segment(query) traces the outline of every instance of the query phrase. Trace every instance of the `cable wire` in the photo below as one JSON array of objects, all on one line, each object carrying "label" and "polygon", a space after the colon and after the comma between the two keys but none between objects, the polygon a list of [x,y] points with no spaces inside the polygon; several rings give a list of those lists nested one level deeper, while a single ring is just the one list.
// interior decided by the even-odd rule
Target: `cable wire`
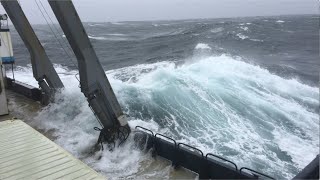
[{"label": "cable wire", "polygon": [[[40,7],[37,1],[38,0],[35,0],[36,3],[38,8],[46,22],[50,29],[57,41],[58,42],[65,53],[69,58],[70,62],[74,65],[74,67],[78,68],[79,67],[75,64],[77,63],[74,63],[71,57],[67,52],[60,41],[50,25],[48,21]],[[46,13],[45,9],[44,10]],[[47,14],[48,16],[48,13]]]},{"label": "cable wire", "polygon": [[[41,5],[43,9],[50,21],[52,25],[57,32],[59,32],[58,28],[55,26],[55,24],[46,10],[44,6],[40,0],[39,0],[40,4]],[[73,51],[69,45],[64,41],[62,39],[62,43],[63,41],[64,43],[69,50],[70,52],[74,52]]]}]

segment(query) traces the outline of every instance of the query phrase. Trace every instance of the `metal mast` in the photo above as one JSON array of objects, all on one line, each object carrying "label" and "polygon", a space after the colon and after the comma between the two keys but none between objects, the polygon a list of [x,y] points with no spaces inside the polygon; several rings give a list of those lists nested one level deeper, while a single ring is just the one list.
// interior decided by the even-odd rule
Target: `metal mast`
[{"label": "metal mast", "polygon": [[[125,115],[123,113],[115,95],[104,71],[94,50],[86,32],[74,6],[71,0],[48,0],[51,7],[63,31],[77,58],[79,70],[81,90],[88,100],[90,106],[101,123],[103,128],[101,133],[104,135],[105,141],[113,143],[116,138],[123,135],[127,136],[130,131]],[[119,134],[119,130],[122,128],[126,131]]]},{"label": "metal mast", "polygon": [[30,54],[33,72],[33,75],[38,82],[41,89],[44,94],[43,100],[42,100],[44,104],[47,104],[52,96],[54,91],[64,87],[63,84],[49,59],[44,49],[31,26],[26,17],[17,0],[1,0],[1,3],[9,16],[12,22],[28,50]]}]

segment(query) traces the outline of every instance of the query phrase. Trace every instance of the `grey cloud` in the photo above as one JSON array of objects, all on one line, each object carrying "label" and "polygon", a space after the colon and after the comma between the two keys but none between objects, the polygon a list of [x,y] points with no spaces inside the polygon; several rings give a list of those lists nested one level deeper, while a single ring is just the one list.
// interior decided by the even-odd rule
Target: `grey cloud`
[{"label": "grey cloud", "polygon": [[[99,22],[122,21],[147,20],[162,20],[185,19],[208,18],[230,17],[253,16],[264,16],[290,14],[318,14],[318,0],[73,0],[74,4],[80,16],[83,21]],[[21,5],[31,23],[37,24],[45,22],[34,0],[20,0]],[[53,14],[46,0],[41,0],[48,12],[53,16]],[[1,6],[0,12],[5,12]]]}]

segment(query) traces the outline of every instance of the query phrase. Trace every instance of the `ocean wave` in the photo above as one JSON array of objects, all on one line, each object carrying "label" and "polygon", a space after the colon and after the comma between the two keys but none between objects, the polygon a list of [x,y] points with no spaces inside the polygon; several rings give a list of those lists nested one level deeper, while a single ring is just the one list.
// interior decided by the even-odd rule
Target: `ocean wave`
[{"label": "ocean wave", "polygon": [[[143,109],[142,114],[149,112],[142,119],[151,119],[158,122],[160,126],[170,128],[168,135],[175,137],[180,140],[199,147],[205,152],[214,152],[234,160],[243,166],[248,166],[270,174],[275,174],[277,178],[290,178],[313,159],[319,147],[319,131],[311,131],[319,128],[317,112],[319,93],[317,88],[304,85],[294,79],[285,79],[273,74],[266,70],[234,59],[228,56],[223,56],[204,58],[197,62],[176,67],[173,63],[165,63],[154,65],[143,65],[122,69],[121,76],[135,76],[137,80],[124,82],[116,81],[121,88],[115,88],[120,97],[122,104],[127,104],[126,109],[134,116],[140,116],[139,108]],[[300,144],[287,144],[279,138],[279,134],[295,140]],[[303,147],[307,147],[311,150],[307,159],[301,159]],[[146,68],[154,69],[145,74],[139,72]],[[118,70],[112,71],[110,75],[117,76]],[[135,107],[138,99],[138,104],[145,104],[141,107]],[[260,169],[259,162],[264,164],[264,168]],[[162,113],[158,113],[161,108]],[[216,144],[211,142],[220,142]]]},{"label": "ocean wave", "polygon": [[253,23],[241,23],[238,25],[242,26],[247,25],[251,25]]},{"label": "ocean wave", "polygon": [[87,36],[91,39],[97,40],[101,40],[116,41],[125,41],[130,39],[127,37],[124,36],[126,35],[118,34],[105,34],[110,37],[98,36],[89,35]]},{"label": "ocean wave", "polygon": [[249,28],[245,26],[242,26],[239,28],[245,31],[248,31],[249,29]]},{"label": "ocean wave", "polygon": [[109,33],[111,34],[106,34],[104,35],[111,36],[126,36],[128,35],[117,33]]},{"label": "ocean wave", "polygon": [[275,22],[277,23],[282,23],[286,22],[282,20],[278,20],[278,21]]},{"label": "ocean wave", "polygon": [[107,40],[107,38],[105,37],[99,36],[95,36],[89,35],[87,36],[91,39],[100,40]]},{"label": "ocean wave", "polygon": [[211,50],[211,48],[208,44],[200,43],[196,45],[195,49],[207,49]]},{"label": "ocean wave", "polygon": [[211,30],[212,33],[216,33],[221,32],[225,29],[222,27],[217,27],[219,28],[215,28]]},{"label": "ocean wave", "polygon": [[265,42],[263,40],[255,39],[249,39],[249,40],[257,42]]},{"label": "ocean wave", "polygon": [[243,40],[250,38],[249,37],[240,33],[239,33],[235,35],[237,36],[237,37]]},{"label": "ocean wave", "polygon": [[167,23],[163,24],[158,24],[161,26],[170,26],[175,24],[176,23],[172,23],[168,24]]},{"label": "ocean wave", "polygon": [[[271,73],[267,70],[235,59],[226,55],[202,58],[197,61],[177,66],[174,62],[160,62],[152,64],[143,64],[107,71],[107,76],[123,109],[130,117],[129,124],[132,128],[136,125],[141,125],[152,130],[175,138],[180,142],[188,143],[197,147],[204,151],[214,153],[235,161],[238,165],[249,167],[281,179],[291,178],[302,168],[309,163],[318,152],[319,146],[319,125],[317,109],[319,105],[319,93],[318,88],[305,85],[294,79],[285,79]],[[47,130],[55,129],[56,142],[96,170],[100,171],[108,177],[121,178],[148,178],[151,172],[153,178],[168,178],[172,176],[169,164],[153,160],[150,153],[145,154],[134,148],[131,139],[122,147],[112,152],[107,151],[90,154],[92,147],[96,142],[99,133],[92,129],[98,124],[78,86],[78,82],[74,76],[78,72],[69,70],[60,66],[55,67],[66,87],[61,94],[57,94],[57,100],[41,110],[34,119],[34,125]],[[33,81],[31,67],[24,67],[15,73],[16,79],[29,83]],[[308,156],[304,156],[305,149],[308,149]]]},{"label": "ocean wave", "polygon": [[115,25],[125,25],[127,23],[121,22],[110,22],[110,24]]},{"label": "ocean wave", "polygon": [[95,24],[90,24],[88,25],[92,27],[99,26],[104,26],[104,24],[97,23]]},{"label": "ocean wave", "polygon": [[[100,40],[118,41],[122,41],[129,40],[123,36],[127,36],[123,34],[114,33],[110,33],[112,34],[105,34],[106,36],[110,36],[112,37],[96,36],[92,35],[88,35],[88,37],[89,39]],[[67,36],[63,35],[61,36],[65,38]]]},{"label": "ocean wave", "polygon": [[183,34],[190,33],[190,31],[180,28],[178,29],[177,29],[173,31],[163,32],[155,34],[147,38],[161,38],[166,37],[175,36]]}]

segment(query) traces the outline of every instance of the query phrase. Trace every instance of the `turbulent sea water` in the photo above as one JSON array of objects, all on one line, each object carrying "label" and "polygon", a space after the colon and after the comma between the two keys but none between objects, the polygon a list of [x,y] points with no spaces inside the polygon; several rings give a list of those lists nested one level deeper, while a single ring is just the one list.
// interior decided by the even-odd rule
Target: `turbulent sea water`
[{"label": "turbulent sea water", "polygon": [[[85,28],[125,113],[129,115],[129,123],[132,128],[139,125],[197,147],[207,153],[215,153],[235,162],[240,166],[248,167],[282,179],[292,178],[319,153],[319,42],[318,17],[310,15],[302,16],[263,17],[243,18],[144,22],[85,23]],[[95,169],[109,177],[150,178],[171,178],[173,170],[168,164],[155,161],[151,156],[133,148],[133,142],[129,139],[125,145],[112,152],[98,152],[94,154],[88,153],[97,139],[98,133],[92,129],[98,124],[78,86],[79,84],[75,77],[77,70],[58,43],[47,25],[33,25],[35,30],[66,87],[57,97],[57,101],[39,111],[34,124],[40,128],[48,130],[55,129],[56,142]],[[29,55],[17,33],[13,30],[12,35],[16,64],[15,74],[16,79],[37,86],[30,67]],[[63,34],[60,30],[57,34],[61,41],[67,42]],[[66,51],[71,54],[67,46],[63,44]]]}]

